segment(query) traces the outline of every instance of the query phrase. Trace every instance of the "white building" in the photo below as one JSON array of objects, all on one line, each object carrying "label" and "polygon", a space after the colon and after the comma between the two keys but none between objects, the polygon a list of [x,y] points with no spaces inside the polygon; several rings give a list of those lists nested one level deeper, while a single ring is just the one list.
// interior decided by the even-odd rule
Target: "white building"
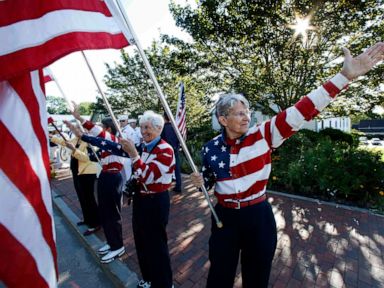
[{"label": "white building", "polygon": [[306,122],[302,128],[307,129],[318,132],[326,128],[331,128],[340,130],[344,132],[349,133],[351,132],[351,119],[348,117],[331,117],[333,118],[320,119],[316,119]]}]

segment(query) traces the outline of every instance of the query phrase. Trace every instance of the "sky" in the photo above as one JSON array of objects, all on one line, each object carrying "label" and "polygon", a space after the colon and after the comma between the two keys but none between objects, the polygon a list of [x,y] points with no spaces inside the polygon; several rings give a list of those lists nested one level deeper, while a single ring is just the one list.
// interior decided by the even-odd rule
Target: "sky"
[{"label": "sky", "polygon": [[[124,6],[129,19],[141,45],[144,49],[148,47],[154,39],[157,40],[160,38],[160,33],[172,35],[180,37],[184,39],[188,39],[188,35],[177,27],[169,11],[168,6],[170,0],[123,0]],[[64,57],[50,65],[49,67],[67,98],[78,103],[85,102],[95,102],[97,93],[97,87],[80,52],[76,52]],[[113,64],[115,62],[120,63],[120,54],[119,50],[109,49],[103,50],[89,50],[85,51],[86,55],[102,89],[106,92],[106,87],[102,80],[106,72],[105,63]],[[62,96],[54,81],[46,83],[46,96]],[[137,49],[133,46],[129,46],[124,50],[128,51]],[[188,1],[184,0],[174,1],[183,5]]]}]

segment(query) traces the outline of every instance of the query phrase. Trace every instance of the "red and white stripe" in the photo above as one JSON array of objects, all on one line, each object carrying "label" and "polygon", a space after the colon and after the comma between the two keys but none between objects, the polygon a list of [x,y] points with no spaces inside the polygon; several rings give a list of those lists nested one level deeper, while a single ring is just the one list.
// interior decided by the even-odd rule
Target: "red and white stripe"
[{"label": "red and white stripe", "polygon": [[160,143],[156,145],[150,153],[148,153],[145,147],[141,157],[133,166],[134,168],[134,173],[138,178],[139,182],[146,184],[147,189],[152,192],[162,192],[166,190],[170,187],[172,181],[172,177],[175,169],[175,161],[173,149],[166,141],[160,139]]},{"label": "red and white stripe", "polygon": [[341,90],[347,86],[350,81],[341,74],[338,74],[323,85],[306,96],[293,106],[283,111],[260,125],[256,125],[250,128],[245,138],[241,141],[237,140],[236,144],[231,145],[229,168],[231,172],[232,177],[228,179],[221,179],[216,182],[215,187],[215,194],[219,201],[228,201],[235,200],[247,201],[255,199],[261,196],[265,193],[267,184],[271,170],[271,154],[272,150],[278,147],[289,137],[299,130],[306,120],[310,120],[326,107]]},{"label": "red and white stripe", "polygon": [[28,287],[32,285],[38,287],[56,287],[56,257],[55,240],[49,180],[49,161],[47,131],[47,119],[45,97],[42,87],[42,73],[35,71],[7,81],[0,81],[0,133],[1,137],[0,146],[0,185],[1,189],[0,198],[0,253],[1,257],[0,266],[0,279],[9,287]]},{"label": "red and white stripe", "polygon": [[[0,50],[0,80],[8,79],[23,73],[45,67],[56,60],[72,52],[89,49],[121,48],[130,45],[122,33],[123,29],[126,36],[128,32],[123,26],[121,21],[113,17],[104,2],[99,0],[75,0],[49,1],[31,0],[27,3],[22,0],[14,0],[10,1],[0,1],[0,37],[1,41]],[[28,5],[26,9],[19,9]]]}]

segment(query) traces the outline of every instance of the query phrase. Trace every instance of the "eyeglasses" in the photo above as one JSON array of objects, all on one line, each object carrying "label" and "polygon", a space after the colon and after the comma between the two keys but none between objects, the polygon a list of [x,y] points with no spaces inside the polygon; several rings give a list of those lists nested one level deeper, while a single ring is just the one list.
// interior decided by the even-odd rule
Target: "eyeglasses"
[{"label": "eyeglasses", "polygon": [[251,111],[247,110],[243,111],[239,111],[234,113],[229,113],[228,116],[232,116],[242,118],[246,117],[250,117],[251,115]]},{"label": "eyeglasses", "polygon": [[119,122],[126,122],[128,120],[119,120]]}]

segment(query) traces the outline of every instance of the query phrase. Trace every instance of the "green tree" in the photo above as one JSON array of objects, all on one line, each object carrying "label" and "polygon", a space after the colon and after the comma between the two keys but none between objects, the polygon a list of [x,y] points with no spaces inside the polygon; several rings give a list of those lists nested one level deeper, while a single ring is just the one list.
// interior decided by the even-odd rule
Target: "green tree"
[{"label": "green tree", "polygon": [[[194,69],[200,70],[221,82],[221,88],[225,90],[244,93],[254,105],[258,104],[264,106],[264,113],[275,114],[270,108],[271,104],[277,104],[280,109],[284,109],[292,105],[301,97],[340,70],[341,46],[349,47],[353,54],[360,53],[362,48],[370,45],[382,38],[384,26],[383,0],[351,1],[312,1],[308,0],[288,1],[204,0],[195,8],[190,5],[182,6],[171,2],[170,9],[178,26],[189,33],[194,41],[189,50],[198,61],[192,65]],[[376,105],[383,102],[384,96],[377,87],[382,79],[383,68],[382,67],[352,84],[350,88],[333,107],[332,113],[341,114],[363,110],[368,111]],[[294,33],[293,26],[298,16],[309,19],[311,27],[306,33],[293,37]],[[166,42],[182,49],[187,45],[180,40],[171,37],[165,38]],[[362,85],[368,88],[362,90]]]},{"label": "green tree", "polygon": [[92,103],[90,102],[83,102],[79,103],[79,111],[81,115],[90,115],[92,112],[91,107],[92,109]]},{"label": "green tree", "polygon": [[66,101],[61,97],[55,96],[47,96],[47,112],[50,114],[58,114],[62,115],[65,114],[69,114],[69,110],[68,110]]},{"label": "green tree", "polygon": [[[187,127],[192,130],[201,126],[206,127],[210,127],[210,120],[208,107],[211,99],[204,93],[209,90],[206,78],[197,71],[194,73],[188,67],[191,63],[191,59],[187,59],[184,55],[173,49],[172,45],[164,44],[160,42],[153,42],[150,48],[145,51],[157,78],[158,82],[164,93],[172,111],[175,113],[179,91],[179,83],[183,80],[185,86],[187,113]],[[113,110],[116,114],[129,113],[135,118],[147,110],[153,110],[163,114],[163,107],[151,81],[145,69],[140,55],[136,51],[132,56],[122,50],[121,58],[123,63],[112,67],[107,64],[108,73],[105,77],[105,82],[108,87],[107,96]],[[98,100],[98,104],[93,107],[102,110],[102,101]]]}]

